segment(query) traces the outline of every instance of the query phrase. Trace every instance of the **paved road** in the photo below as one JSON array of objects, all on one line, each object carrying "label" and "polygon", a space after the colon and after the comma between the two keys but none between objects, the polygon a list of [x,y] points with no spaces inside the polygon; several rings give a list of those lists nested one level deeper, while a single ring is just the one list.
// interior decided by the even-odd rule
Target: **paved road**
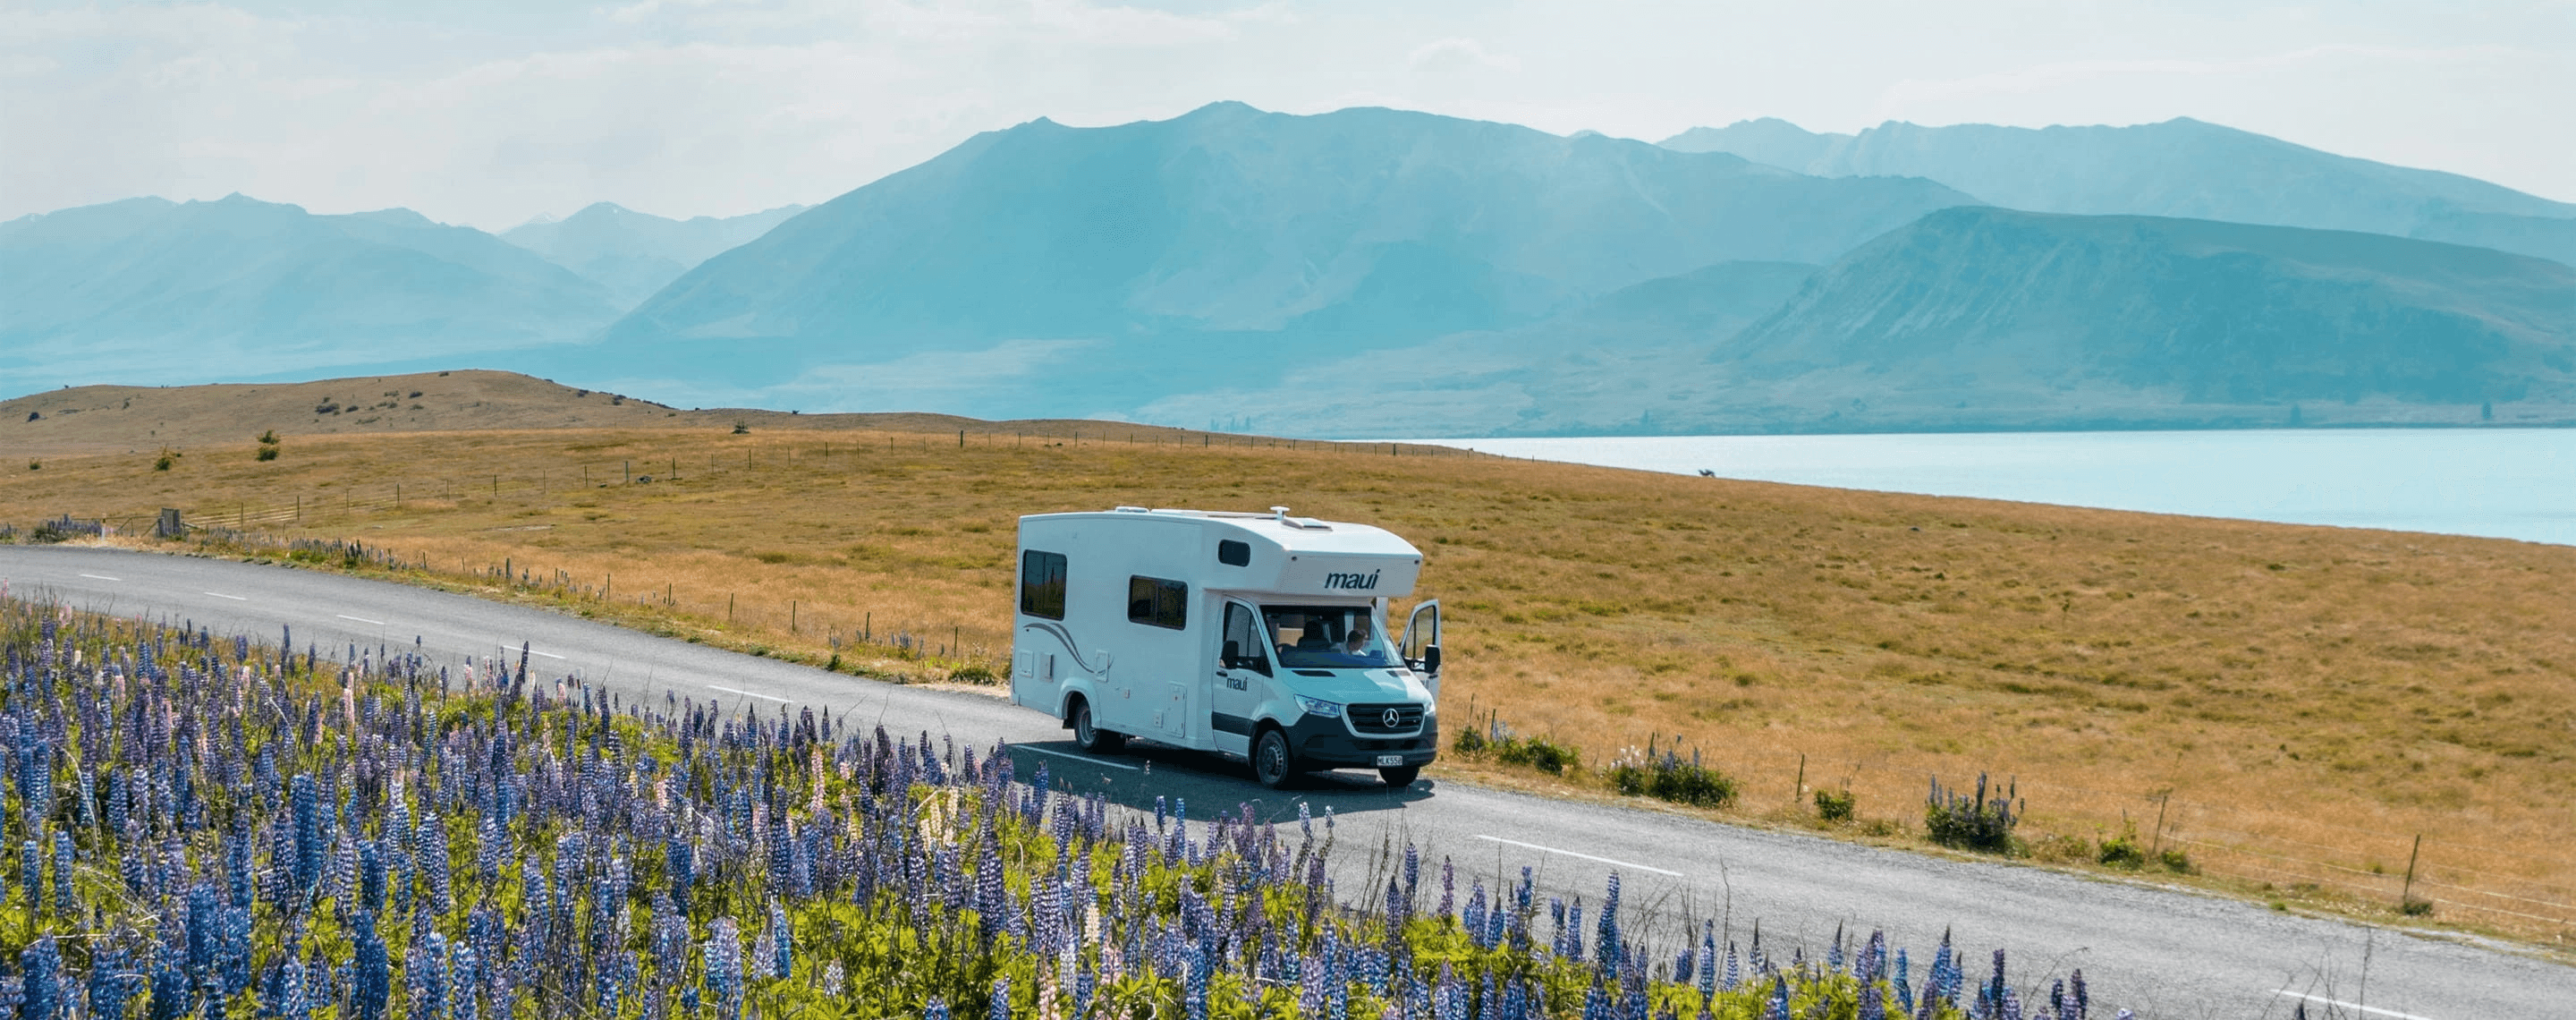
[{"label": "paved road", "polygon": [[1106,760],[1076,755],[1052,720],[987,696],[884,684],[665,639],[538,610],[298,569],[100,549],[0,546],[0,574],[15,595],[49,594],[77,607],[269,636],[290,624],[299,644],[413,646],[449,665],[528,645],[541,671],[580,676],[634,696],[677,695],[763,711],[811,704],[898,732],[943,731],[974,742],[1010,741],[1024,777],[1044,761],[1056,780],[1136,804],[1160,795],[1184,798],[1200,819],[1250,802],[1264,817],[1293,818],[1299,801],[1338,817],[1343,890],[1365,889],[1376,846],[1409,838],[1459,862],[1461,899],[1470,874],[1515,876],[1522,865],[1538,867],[1544,893],[1597,900],[1608,871],[1621,871],[1627,900],[1663,917],[1722,916],[1738,941],[1759,921],[1767,950],[1820,952],[1838,926],[1884,929],[1921,962],[1947,929],[1976,962],[2007,948],[2027,1002],[2045,997],[2031,982],[2081,966],[2099,1002],[2136,1009],[2142,1017],[2283,1017],[2306,994],[2310,1015],[2435,1020],[2576,1017],[2576,969],[2509,951],[2272,912],[2249,904],[2004,864],[1946,860],[1643,811],[1556,801],[1450,782],[1386,791],[1367,773],[1332,774],[1286,797],[1260,788],[1235,763],[1149,746]]}]

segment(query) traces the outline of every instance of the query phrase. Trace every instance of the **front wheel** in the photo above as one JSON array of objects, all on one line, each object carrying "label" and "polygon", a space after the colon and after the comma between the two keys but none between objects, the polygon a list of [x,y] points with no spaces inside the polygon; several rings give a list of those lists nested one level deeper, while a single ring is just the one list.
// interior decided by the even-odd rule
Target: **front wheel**
[{"label": "front wheel", "polygon": [[1284,732],[1275,728],[1264,730],[1256,740],[1251,756],[1252,767],[1256,778],[1263,786],[1274,789],[1284,788],[1296,774],[1295,763]]},{"label": "front wheel", "polygon": [[1417,780],[1420,770],[1419,765],[1383,767],[1378,770],[1383,782],[1391,789],[1407,789]]},{"label": "front wheel", "polygon": [[1099,729],[1094,723],[1092,712],[1086,700],[1077,699],[1073,708],[1072,723],[1077,747],[1086,753],[1097,754],[1116,753],[1123,745],[1124,739],[1121,734]]}]

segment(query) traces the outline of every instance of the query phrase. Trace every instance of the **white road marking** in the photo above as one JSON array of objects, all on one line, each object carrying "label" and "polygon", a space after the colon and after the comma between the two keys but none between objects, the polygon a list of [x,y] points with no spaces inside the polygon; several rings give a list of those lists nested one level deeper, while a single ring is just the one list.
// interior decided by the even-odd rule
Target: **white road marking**
[{"label": "white road marking", "polygon": [[2297,998],[2314,1003],[2402,1020],[2432,1020],[2423,1016],[2345,1002],[2316,995],[2287,990],[2279,990],[2274,993],[2278,996]]},{"label": "white road marking", "polygon": [[200,594],[240,601],[248,601],[247,597],[209,591],[205,591]]},{"label": "white road marking", "polygon": [[112,577],[101,575],[84,573],[77,575],[83,578],[93,579],[106,581],[121,582],[121,578]]},{"label": "white road marking", "polygon": [[[562,661],[567,660],[566,656],[530,649],[526,649],[526,653],[530,655]],[[496,643],[495,647],[505,653],[520,650],[508,645]]]},{"label": "white road marking", "polygon": [[1025,745],[1009,745],[1015,749],[1081,761],[1092,765],[1129,771],[1141,771],[1135,766],[1127,765],[1104,761],[1088,756]]},{"label": "white road marking", "polygon": [[376,620],[353,616],[345,614],[334,614],[338,618],[376,626],[385,626],[383,621]]},{"label": "white road marking", "polygon": [[733,688],[716,685],[708,684],[707,687],[714,690],[781,703],[789,703],[791,699],[779,697]]},{"label": "white road marking", "polygon": [[1567,856],[1674,877],[1683,877],[1680,872],[1535,844],[1488,835],[1478,834],[1473,838],[1550,853]]}]

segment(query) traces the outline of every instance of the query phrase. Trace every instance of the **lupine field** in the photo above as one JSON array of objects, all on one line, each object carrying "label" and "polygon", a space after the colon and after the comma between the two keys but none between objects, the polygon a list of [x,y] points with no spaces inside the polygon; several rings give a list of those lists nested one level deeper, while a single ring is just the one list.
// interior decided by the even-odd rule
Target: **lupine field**
[{"label": "lupine field", "polygon": [[1205,1018],[1209,1017],[1666,1018],[2086,1017],[2089,1005],[2080,971],[2034,996],[2008,976],[2003,953],[1971,962],[1945,943],[1915,956],[1874,934],[1787,957],[1728,942],[1706,921],[1687,944],[1653,947],[1635,935],[1616,879],[1590,904],[1539,897],[1528,869],[1489,886],[1405,847],[1382,862],[1383,889],[1336,890],[1329,867],[1334,820],[1257,823],[1248,808],[1195,821],[1178,802],[1147,812],[1050,791],[1044,767],[1022,784],[1008,755],[922,734],[863,733],[812,712],[732,715],[672,697],[642,704],[503,662],[476,676],[449,675],[400,650],[296,648],[291,630],[260,638],[125,621],[0,596],[0,758],[9,866],[0,870],[0,1018],[248,1017],[470,1020],[551,1017]]}]

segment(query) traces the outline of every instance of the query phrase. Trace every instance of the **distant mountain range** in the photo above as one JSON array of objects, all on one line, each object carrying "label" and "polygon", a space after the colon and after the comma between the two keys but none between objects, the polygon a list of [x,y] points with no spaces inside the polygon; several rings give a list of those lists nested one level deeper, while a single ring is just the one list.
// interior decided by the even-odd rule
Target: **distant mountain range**
[{"label": "distant mountain range", "polygon": [[1042,120],[974,138],[938,158],[842,196],[692,270],[611,328],[602,347],[642,371],[689,379],[712,360],[735,386],[833,392],[860,376],[977,378],[969,414],[1123,414],[1160,395],[1266,380],[1330,356],[1409,345],[1447,333],[1531,324],[1620,287],[1730,259],[1826,260],[1926,212],[1972,200],[1928,180],[1820,180],[1720,154],[1684,154],[1646,144],[1379,109],[1298,118],[1224,102],[1169,121],[1080,130]]},{"label": "distant mountain range", "polygon": [[406,209],[328,216],[235,195],[217,201],[177,203],[147,197],[0,222],[0,391],[19,392],[77,380],[164,382],[294,373],[404,359],[430,362],[588,335],[616,318],[622,308],[603,287],[521,248],[471,228],[438,225]]},{"label": "distant mountain range", "polygon": [[1975,206],[1936,211],[1825,266],[1735,263],[1625,289],[1568,316],[1516,330],[1452,335],[1409,349],[1326,363],[1275,386],[1171,397],[1146,409],[1158,420],[1196,420],[1260,409],[1252,427],[1287,431],[1302,421],[1382,421],[1387,435],[1563,435],[2236,427],[2375,424],[2564,424],[2576,421],[2576,268],[2526,256],[2402,238],[2172,218],[2063,216]]},{"label": "distant mountain range", "polygon": [[1934,179],[1993,205],[2030,211],[2094,215],[2149,215],[2386,234],[2493,248],[2576,264],[2576,205],[2546,200],[2472,178],[2339,156],[2260,135],[2184,118],[2147,125],[2020,128],[1979,125],[1932,127],[1893,122],[1852,134],[1811,133],[1779,119],[1765,118],[1718,128],[1697,127],[1659,143],[1678,151],[1731,153],[1758,163],[1825,177],[1902,176]]},{"label": "distant mountain range", "polygon": [[500,233],[502,239],[536,253],[604,287],[622,306],[632,307],[711,256],[752,240],[807,208],[799,204],[728,218],[701,216],[676,221],[600,201],[564,219],[532,222]]},{"label": "distant mountain range", "polygon": [[1372,108],[1296,117],[1220,102],[1168,121],[1073,129],[1043,119],[992,133],[813,208],[677,221],[603,204],[494,236],[396,211],[330,217],[236,197],[206,204],[135,200],[0,223],[0,395],[71,382],[297,379],[325,367],[387,372],[479,364],[689,405],[761,404],[817,410],[929,410],[991,417],[1084,416],[1333,436],[2364,424],[2576,423],[2576,208],[2466,178],[2354,160],[2188,119],[2129,128],[1883,127],[1832,136],[1769,120],[1687,132],[1660,145]]}]

